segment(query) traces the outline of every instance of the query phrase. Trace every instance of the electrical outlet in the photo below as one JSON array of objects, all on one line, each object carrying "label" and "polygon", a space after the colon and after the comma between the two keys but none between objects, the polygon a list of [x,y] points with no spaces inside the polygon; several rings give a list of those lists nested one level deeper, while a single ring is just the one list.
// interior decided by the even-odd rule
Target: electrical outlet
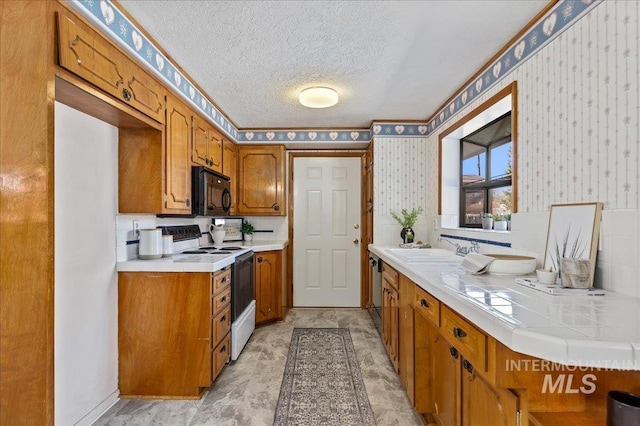
[{"label": "electrical outlet", "polygon": [[433,225],[432,223],[433,229],[434,230],[438,230],[437,221],[437,219],[433,219]]},{"label": "electrical outlet", "polygon": [[139,239],[140,232],[140,228],[139,221],[137,220],[133,220],[133,233],[135,238],[138,239]]}]

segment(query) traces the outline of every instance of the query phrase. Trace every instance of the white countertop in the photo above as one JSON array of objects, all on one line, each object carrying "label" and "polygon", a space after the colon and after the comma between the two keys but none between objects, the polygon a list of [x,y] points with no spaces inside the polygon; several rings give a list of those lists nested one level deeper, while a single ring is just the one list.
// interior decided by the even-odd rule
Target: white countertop
[{"label": "white countertop", "polygon": [[241,244],[228,243],[227,246],[243,247],[245,249],[235,251],[231,254],[175,254],[170,257],[164,257],[160,259],[149,260],[133,259],[121,262],[117,262],[116,267],[118,272],[214,272],[219,270],[234,263],[235,257],[250,250],[257,252],[280,250],[284,249],[288,244],[287,240],[279,241],[274,240],[272,241],[254,241],[250,243],[244,242]]},{"label": "white countertop", "polygon": [[603,296],[566,296],[550,295],[515,283],[516,276],[494,275],[490,274],[474,275],[466,272],[460,265],[462,258],[452,253],[450,260],[438,262],[407,262],[395,256],[380,246],[370,245],[369,250],[404,275],[513,351],[566,365],[588,366],[626,370],[640,370],[640,299],[608,292]]}]

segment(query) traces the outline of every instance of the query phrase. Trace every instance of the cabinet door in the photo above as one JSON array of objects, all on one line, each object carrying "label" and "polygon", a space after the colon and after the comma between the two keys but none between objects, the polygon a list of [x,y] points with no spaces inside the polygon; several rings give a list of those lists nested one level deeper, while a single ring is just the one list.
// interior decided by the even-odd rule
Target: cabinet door
[{"label": "cabinet door", "polygon": [[399,369],[401,381],[412,404],[415,404],[414,395],[414,312],[412,307],[413,297],[415,294],[414,283],[403,275],[400,275],[399,286]]},{"label": "cabinet door", "polygon": [[85,31],[69,17],[63,14],[58,14],[59,32],[59,57],[60,65],[117,98],[121,98],[121,93],[124,86],[125,73],[123,56],[115,48],[92,31]]},{"label": "cabinet door", "polygon": [[210,126],[199,117],[197,116],[193,116],[192,137],[191,160],[195,164],[207,167],[209,167],[209,140]]},{"label": "cabinet door", "polygon": [[59,59],[60,65],[118,99],[125,102],[144,114],[164,124],[164,91],[161,85],[134,62],[98,34],[90,29],[85,30],[70,17],[62,13],[58,15],[59,47]]},{"label": "cabinet door", "polygon": [[278,318],[278,312],[281,275],[281,263],[280,252],[263,252],[257,253],[254,264],[255,270],[256,322],[258,324],[272,321]]},{"label": "cabinet door", "polygon": [[446,341],[442,336],[438,335],[435,340],[433,348],[434,352],[434,363],[435,367],[433,373],[434,417],[439,425],[454,426],[460,426],[460,398],[461,364],[460,355],[457,350]]},{"label": "cabinet door", "polygon": [[133,395],[191,397],[199,396],[203,387],[210,386],[212,379],[211,365],[212,347],[210,273],[179,273],[119,272],[118,277],[118,317],[119,387],[122,395]]},{"label": "cabinet door", "polygon": [[125,78],[125,86],[121,95],[122,99],[142,113],[164,124],[164,91],[161,85],[149,75],[140,69],[134,62],[127,61],[125,68],[127,74]]},{"label": "cabinet door", "polygon": [[434,406],[434,390],[433,392],[435,367],[434,360],[434,349],[435,341],[438,335],[438,330],[433,325],[427,317],[416,311],[414,317],[414,363],[415,367],[414,374],[414,407],[418,413],[432,413],[435,411]]},{"label": "cabinet door", "polygon": [[209,134],[209,167],[213,170],[222,174],[223,170],[223,139],[221,134],[213,128],[211,128]]},{"label": "cabinet door", "polygon": [[167,97],[166,121],[165,164],[165,178],[166,192],[165,207],[167,212],[191,214],[191,169],[189,155],[191,135],[190,118],[190,110],[183,104],[170,97]]},{"label": "cabinet door", "polygon": [[239,214],[256,215],[286,216],[285,179],[285,150],[283,146],[250,146],[238,146],[238,202],[237,209]]},{"label": "cabinet door", "polygon": [[223,159],[222,163],[223,169],[222,174],[230,178],[231,205],[230,210],[231,215],[235,214],[237,210],[238,185],[237,170],[237,152],[235,143],[225,139],[223,141]]},{"label": "cabinet door", "polygon": [[481,377],[473,372],[473,366],[469,363],[463,360],[462,389],[462,424],[466,426],[471,426],[478,423],[478,419],[482,419],[483,424],[495,426],[501,426],[516,425],[517,421],[519,406],[519,401],[517,396],[508,389],[495,389]]},{"label": "cabinet door", "polygon": [[397,372],[399,372],[399,313],[398,292],[394,289],[390,289],[389,294],[390,319],[389,350],[391,361]]}]

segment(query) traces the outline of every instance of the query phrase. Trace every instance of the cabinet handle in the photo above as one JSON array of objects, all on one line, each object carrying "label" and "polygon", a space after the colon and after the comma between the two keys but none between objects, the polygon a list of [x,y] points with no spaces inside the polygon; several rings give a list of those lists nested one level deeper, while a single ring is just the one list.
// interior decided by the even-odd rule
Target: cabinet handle
[{"label": "cabinet handle", "polygon": [[224,346],[222,346],[220,350],[220,353],[226,352],[226,345]]},{"label": "cabinet handle", "polygon": [[189,198],[187,198],[185,202],[186,206],[186,207],[190,207],[191,203]]},{"label": "cabinet handle", "polygon": [[227,279],[226,275],[225,278],[224,276],[221,280],[221,283],[225,283]]},{"label": "cabinet handle", "polygon": [[275,211],[279,211],[280,210],[280,206],[277,204],[276,203],[273,207],[273,208]]},{"label": "cabinet handle", "polygon": [[424,299],[421,299],[420,304],[423,307],[428,308],[429,306],[428,302]]},{"label": "cabinet handle", "polygon": [[223,315],[220,320],[221,323],[226,321],[226,315]]},{"label": "cabinet handle", "polygon": [[258,257],[257,260],[258,263],[263,263],[263,259],[262,257]]},{"label": "cabinet handle", "polygon": [[131,93],[128,89],[124,88],[122,92],[122,94],[123,98],[127,101],[130,101],[132,96],[131,97]]},{"label": "cabinet handle", "polygon": [[463,360],[463,368],[471,374],[473,373],[473,366],[467,359]]},{"label": "cabinet handle", "polygon": [[453,333],[454,337],[459,338],[463,338],[467,336],[467,333],[462,329],[458,327],[454,327],[453,329]]},{"label": "cabinet handle", "polygon": [[225,295],[220,301],[222,303],[226,302],[227,298]]},{"label": "cabinet handle", "polygon": [[450,349],[450,353],[453,358],[458,359],[458,355],[459,355],[458,351],[455,347],[451,346]]}]

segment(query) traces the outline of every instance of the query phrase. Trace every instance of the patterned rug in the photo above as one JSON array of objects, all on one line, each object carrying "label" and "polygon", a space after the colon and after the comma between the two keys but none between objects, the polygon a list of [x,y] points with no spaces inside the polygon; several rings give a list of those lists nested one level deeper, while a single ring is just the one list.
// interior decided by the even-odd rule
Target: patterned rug
[{"label": "patterned rug", "polygon": [[349,330],[344,328],[294,328],[274,420],[275,426],[312,425],[334,425],[338,426],[357,425],[367,426],[375,425],[374,417],[361,375]]}]

